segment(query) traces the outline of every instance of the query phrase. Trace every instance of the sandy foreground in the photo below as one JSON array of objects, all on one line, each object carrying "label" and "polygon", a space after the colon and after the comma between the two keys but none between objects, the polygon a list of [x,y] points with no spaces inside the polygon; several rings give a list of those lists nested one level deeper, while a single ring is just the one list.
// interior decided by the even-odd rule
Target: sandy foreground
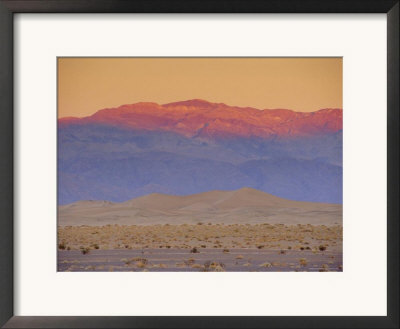
[{"label": "sandy foreground", "polygon": [[64,271],[325,271],[342,271],[342,205],[294,201],[280,198],[248,187],[233,191],[212,191],[184,196],[178,196],[156,193],[119,203],[104,201],[82,201],[58,207],[58,271]]},{"label": "sandy foreground", "polygon": [[309,225],[265,224],[247,225],[236,224],[228,225],[213,224],[151,225],[141,226],[137,225],[75,226],[58,227],[58,271],[207,271],[342,271],[342,226]]}]

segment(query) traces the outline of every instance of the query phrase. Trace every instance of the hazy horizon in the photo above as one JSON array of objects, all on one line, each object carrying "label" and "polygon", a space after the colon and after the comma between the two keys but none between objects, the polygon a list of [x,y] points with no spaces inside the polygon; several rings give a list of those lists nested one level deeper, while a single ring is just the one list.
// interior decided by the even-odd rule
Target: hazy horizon
[{"label": "hazy horizon", "polygon": [[155,102],[159,104],[165,104],[182,100],[203,99],[213,103],[224,103],[231,106],[248,107],[259,109],[288,109],[298,112],[313,112],[323,108],[342,108],[342,58],[179,58],[62,58],[58,59],[58,117],[83,117],[88,116],[103,108],[113,108],[126,104],[132,104],[140,102]]}]

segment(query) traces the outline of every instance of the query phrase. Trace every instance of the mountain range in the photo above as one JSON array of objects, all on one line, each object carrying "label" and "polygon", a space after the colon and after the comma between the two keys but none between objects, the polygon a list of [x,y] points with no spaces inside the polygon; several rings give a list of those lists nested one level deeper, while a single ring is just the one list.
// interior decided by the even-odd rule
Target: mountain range
[{"label": "mountain range", "polygon": [[121,202],[152,193],[164,193],[174,195],[186,195],[214,190],[236,190],[247,186],[291,200],[336,203],[342,203],[342,109],[323,109],[313,112],[299,112],[283,109],[267,109],[261,110],[249,107],[237,107],[198,99],[161,105],[154,103],[139,103],[100,110],[90,116],[82,118],[59,118],[58,123],[58,201],[61,205],[83,200],[106,200],[114,202]]},{"label": "mountain range", "polygon": [[235,107],[220,103],[212,103],[197,99],[160,105],[153,103],[139,103],[121,106],[117,108],[108,108],[100,110],[90,116],[83,118],[62,118],[58,121],[60,127],[70,124],[101,124],[110,125],[122,128],[146,131],[157,131],[172,132],[190,138],[196,137],[210,139],[248,138],[252,137],[265,138],[273,138],[278,136],[287,137],[303,137],[334,133],[342,129],[342,109],[324,109],[314,112],[297,112],[284,109],[260,110],[249,107]]}]

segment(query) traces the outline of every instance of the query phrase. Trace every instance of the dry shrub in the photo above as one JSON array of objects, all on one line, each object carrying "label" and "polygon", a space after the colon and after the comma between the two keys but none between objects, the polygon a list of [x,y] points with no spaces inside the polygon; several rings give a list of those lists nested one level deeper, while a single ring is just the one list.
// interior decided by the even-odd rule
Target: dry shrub
[{"label": "dry shrub", "polygon": [[217,265],[214,269],[215,272],[225,272],[225,271],[224,267],[223,267],[219,265]]},{"label": "dry shrub", "polygon": [[303,258],[301,258],[300,257],[299,262],[301,266],[306,266],[308,264],[307,259]]},{"label": "dry shrub", "polygon": [[223,263],[217,262],[213,261],[215,262],[211,262],[209,267],[212,271],[217,272],[225,272],[225,264]]},{"label": "dry shrub", "polygon": [[90,248],[86,247],[80,247],[81,253],[84,255],[89,253],[90,252]]},{"label": "dry shrub", "polygon": [[184,264],[188,266],[190,266],[194,264],[195,263],[195,259],[193,258],[189,258],[188,260],[184,260]]},{"label": "dry shrub", "polygon": [[[141,268],[142,267],[146,266],[148,264],[148,260],[145,258],[140,257],[137,257],[129,259],[129,262],[136,262],[136,266]],[[145,266],[142,266],[143,265]]]},{"label": "dry shrub", "polygon": [[319,269],[319,272],[328,272],[329,268],[330,267],[326,264],[324,264],[323,263],[322,268]]},{"label": "dry shrub", "polygon": [[204,263],[203,270],[205,272],[213,271],[217,272],[221,272],[225,271],[225,264],[219,262],[213,261],[214,262],[207,261]]},{"label": "dry shrub", "polygon": [[127,265],[131,264],[131,260],[126,258],[122,258],[121,261],[125,263]]},{"label": "dry shrub", "polygon": [[204,264],[203,269],[204,272],[206,272],[210,271],[210,266],[211,262],[210,261],[206,261]]},{"label": "dry shrub", "polygon": [[199,269],[203,268],[203,266],[199,264],[194,264],[190,266],[193,268]]},{"label": "dry shrub", "polygon": [[136,262],[136,266],[139,268],[145,268],[147,263],[146,261],[146,263],[141,261],[137,261],[139,262]]},{"label": "dry shrub", "polygon": [[95,266],[91,265],[87,266],[85,268],[86,271],[93,271],[97,268]]},{"label": "dry shrub", "polygon": [[165,264],[161,263],[159,264],[155,264],[154,263],[153,268],[167,268],[169,267]]}]

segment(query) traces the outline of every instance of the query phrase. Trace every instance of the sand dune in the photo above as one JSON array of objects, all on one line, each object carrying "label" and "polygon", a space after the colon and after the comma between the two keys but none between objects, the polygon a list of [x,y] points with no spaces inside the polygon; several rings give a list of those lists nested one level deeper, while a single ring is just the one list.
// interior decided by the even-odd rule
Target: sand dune
[{"label": "sand dune", "polygon": [[303,202],[288,200],[251,188],[244,188],[234,191],[212,191],[184,196],[176,196],[156,193],[119,203],[114,203],[106,201],[81,201],[67,205],[58,207],[58,226],[73,226],[84,225],[95,226],[112,224],[127,225],[190,224],[204,223],[223,224],[257,224],[261,223],[280,224],[297,224],[330,225],[342,224],[342,205],[321,203]]}]

